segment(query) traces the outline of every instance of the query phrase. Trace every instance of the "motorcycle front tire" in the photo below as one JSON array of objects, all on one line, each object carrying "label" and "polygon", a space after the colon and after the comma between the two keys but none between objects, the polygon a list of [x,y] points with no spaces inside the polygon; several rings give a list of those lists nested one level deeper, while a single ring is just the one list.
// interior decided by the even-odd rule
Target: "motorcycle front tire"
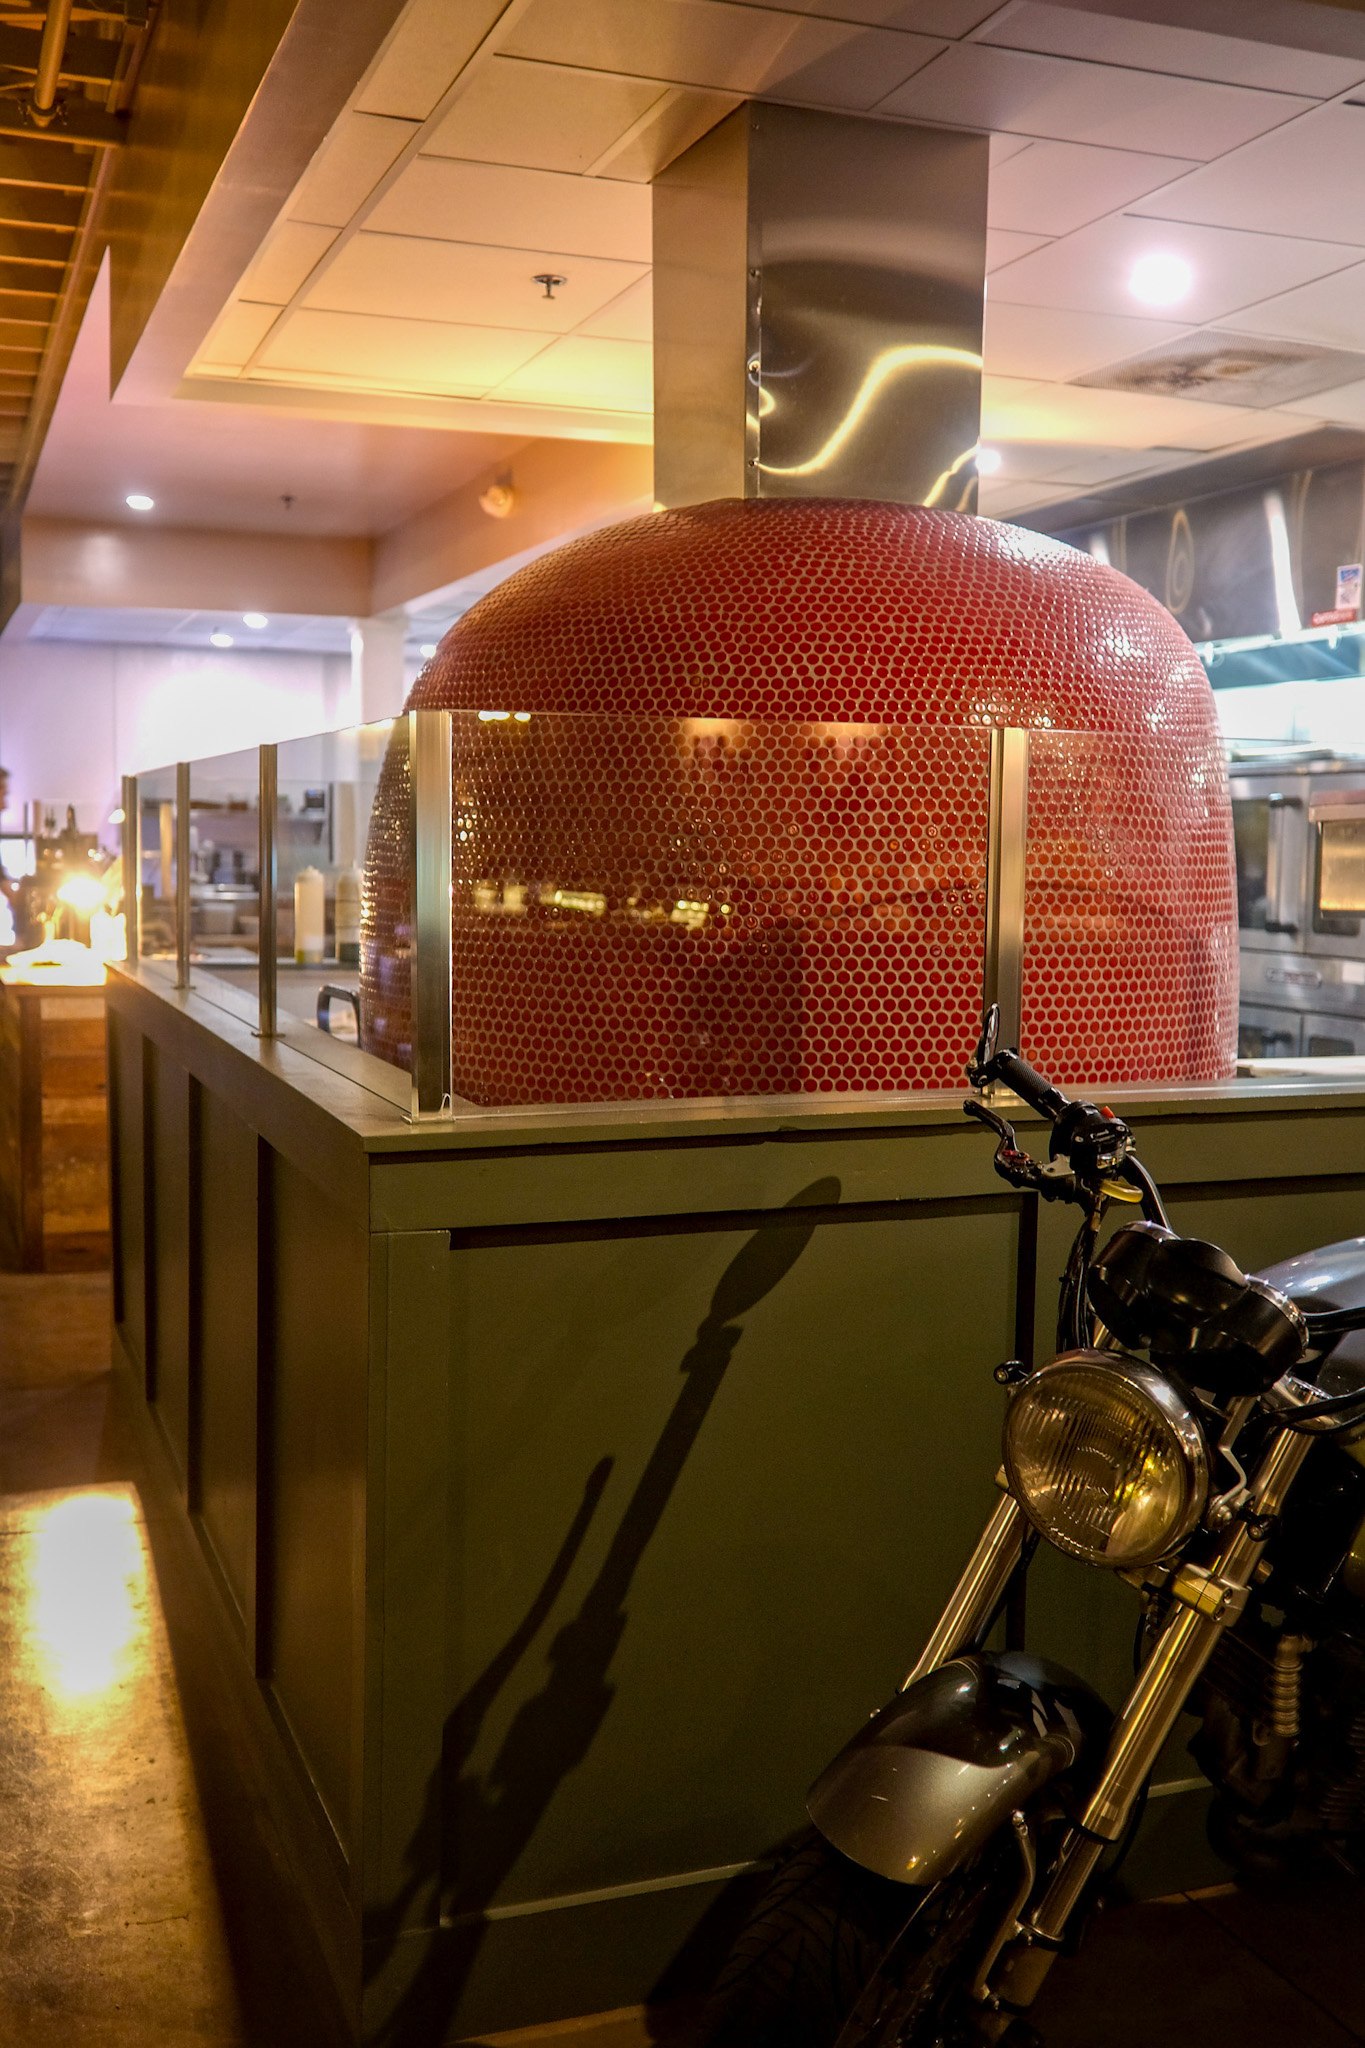
[{"label": "motorcycle front tire", "polygon": [[925,1891],[890,1881],[850,1863],[812,1829],[797,1840],[734,1946],[704,2010],[693,2048],[932,2048],[955,2039],[947,2009],[957,2003],[1010,1892],[1009,1866],[1002,1870],[1004,1844],[990,1845],[972,1867]]}]

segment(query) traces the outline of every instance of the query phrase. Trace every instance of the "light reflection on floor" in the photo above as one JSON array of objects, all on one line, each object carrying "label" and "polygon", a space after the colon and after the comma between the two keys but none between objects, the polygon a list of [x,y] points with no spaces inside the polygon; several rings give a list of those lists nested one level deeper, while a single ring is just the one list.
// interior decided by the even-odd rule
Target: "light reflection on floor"
[{"label": "light reflection on floor", "polygon": [[132,1488],[108,1487],[64,1495],[36,1513],[23,1539],[27,1554],[18,1591],[26,1609],[34,1681],[61,1704],[81,1703],[90,1714],[100,1712],[110,1691],[140,1658],[145,1665],[149,1653],[148,1566]]}]

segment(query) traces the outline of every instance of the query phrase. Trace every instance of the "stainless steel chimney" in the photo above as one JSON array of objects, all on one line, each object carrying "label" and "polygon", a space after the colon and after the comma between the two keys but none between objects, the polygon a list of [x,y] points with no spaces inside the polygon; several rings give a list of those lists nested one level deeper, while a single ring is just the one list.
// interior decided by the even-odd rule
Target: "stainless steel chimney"
[{"label": "stainless steel chimney", "polygon": [[655,493],[665,507],[724,497],[858,497],[975,510],[989,138],[750,101],[662,172],[654,186]]}]

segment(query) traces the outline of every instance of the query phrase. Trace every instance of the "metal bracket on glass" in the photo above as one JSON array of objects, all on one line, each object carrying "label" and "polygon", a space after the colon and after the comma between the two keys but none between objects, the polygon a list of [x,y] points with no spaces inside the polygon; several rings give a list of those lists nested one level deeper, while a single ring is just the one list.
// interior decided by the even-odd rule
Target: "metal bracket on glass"
[{"label": "metal bracket on glass", "polygon": [[408,713],[411,805],[411,842],[414,848],[413,909],[411,940],[412,1089],[411,1116],[414,1121],[451,1115],[452,970],[452,720],[449,711],[422,710]]},{"label": "metal bracket on glass", "polygon": [[259,747],[258,810],[259,916],[258,925],[258,1036],[266,1040],[277,1036],[277,863],[276,824],[278,800],[278,756],[276,744],[264,744]]},{"label": "metal bracket on glass", "polygon": [[179,762],[176,766],[175,830],[176,886],[176,987],[183,990],[190,986],[191,916],[190,794],[191,770],[189,762]]},{"label": "metal bracket on glass", "polygon": [[1024,942],[1029,759],[1030,732],[1016,728],[992,728],[990,735],[989,788],[983,1010],[999,1005],[999,1044],[1003,1047],[1019,1047],[1022,1024],[1022,985]]},{"label": "metal bracket on glass", "polygon": [[137,776],[125,775],[122,779],[122,797],[123,819],[121,831],[125,957],[130,966],[138,960],[140,951],[141,844],[140,821],[140,801]]}]

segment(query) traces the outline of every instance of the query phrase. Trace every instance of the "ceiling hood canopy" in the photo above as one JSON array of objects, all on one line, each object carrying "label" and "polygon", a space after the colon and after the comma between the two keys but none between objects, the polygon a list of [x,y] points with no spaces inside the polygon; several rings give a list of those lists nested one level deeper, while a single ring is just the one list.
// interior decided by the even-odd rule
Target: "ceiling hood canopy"
[{"label": "ceiling hood canopy", "polygon": [[667,168],[654,186],[655,490],[662,505],[679,505],[723,497],[860,497],[974,511],[979,429],[989,143],[983,137],[749,101]]}]

